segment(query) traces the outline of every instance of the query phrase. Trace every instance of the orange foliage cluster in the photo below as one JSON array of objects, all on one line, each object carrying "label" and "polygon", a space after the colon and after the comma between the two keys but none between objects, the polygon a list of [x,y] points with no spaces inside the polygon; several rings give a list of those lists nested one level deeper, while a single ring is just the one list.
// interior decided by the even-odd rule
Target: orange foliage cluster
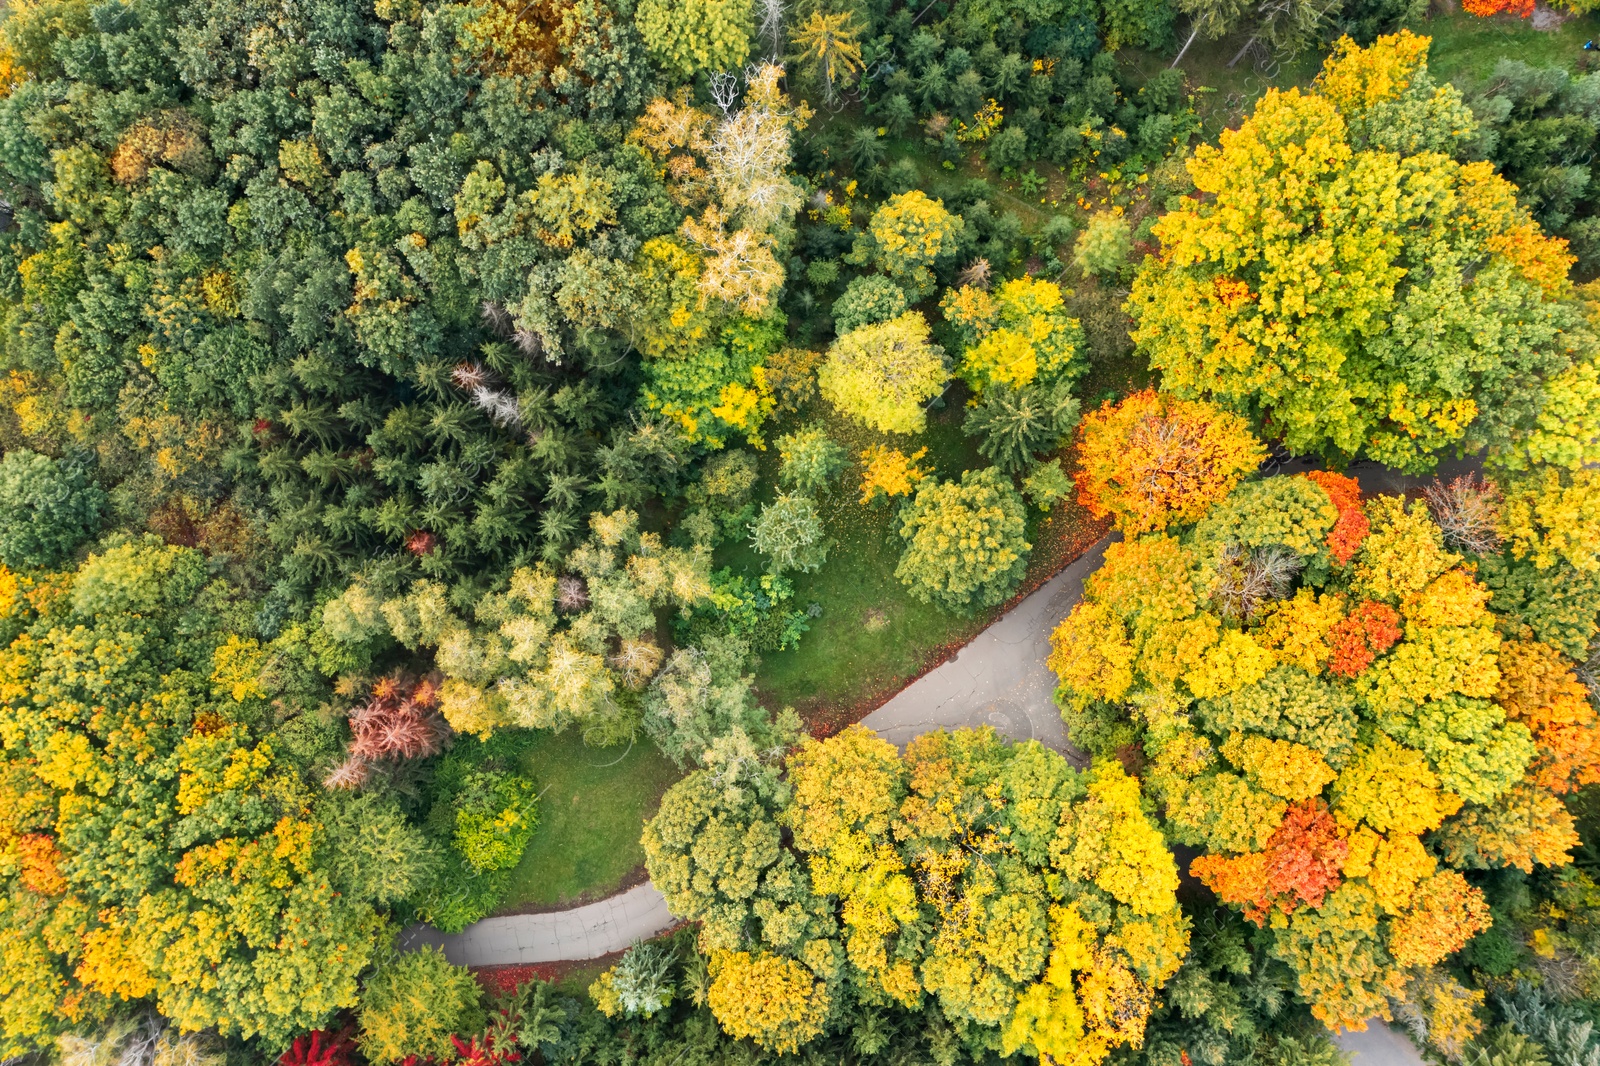
[{"label": "orange foliage cluster", "polygon": [[1340,872],[1348,853],[1348,843],[1340,833],[1335,819],[1319,798],[1291,806],[1264,851],[1235,857],[1208,855],[1195,859],[1190,869],[1226,903],[1243,906],[1245,917],[1263,926],[1274,905],[1287,916],[1302,904],[1317,907],[1340,882]]},{"label": "orange foliage cluster", "polygon": [[1390,952],[1401,966],[1429,966],[1439,962],[1462,947],[1476,934],[1488,928],[1491,922],[1489,909],[1480,890],[1468,884],[1462,875],[1452,870],[1443,870],[1422,881],[1413,895],[1411,910],[1393,924],[1390,933]]},{"label": "orange foliage cluster", "polygon": [[1233,490],[1243,476],[1257,468],[1266,452],[1239,416],[1206,403],[1188,402],[1147,390],[1085,416],[1080,426],[1080,500],[1097,518],[1112,515],[1125,534],[1133,536],[1197,520]]},{"label": "orange foliage cluster", "polygon": [[1364,601],[1329,631],[1329,643],[1332,650],[1328,665],[1329,671],[1342,677],[1351,678],[1358,676],[1382,653],[1394,645],[1402,635],[1399,613],[1392,607],[1375,601]]},{"label": "orange foliage cluster", "polygon": [[17,836],[16,845],[21,864],[20,879],[25,887],[42,895],[52,896],[64,893],[68,885],[59,870],[59,863],[62,857],[53,837],[39,833],[30,833]]},{"label": "orange foliage cluster", "polygon": [[1361,490],[1357,479],[1326,471],[1313,471],[1304,475],[1310,480],[1322,487],[1339,512],[1339,519],[1327,536],[1327,544],[1332,555],[1341,566],[1348,563],[1355,555],[1370,531],[1370,523],[1362,508]]},{"label": "orange foliage cluster", "polygon": [[1510,14],[1525,18],[1531,16],[1535,5],[1533,0],[1463,0],[1462,9],[1469,14],[1481,17],[1489,17],[1503,13]]},{"label": "orange foliage cluster", "polygon": [[1539,753],[1528,776],[1537,785],[1560,795],[1600,781],[1600,723],[1584,687],[1559,651],[1539,641],[1506,642],[1499,656],[1501,683],[1496,697],[1509,719],[1523,722],[1533,734]]}]

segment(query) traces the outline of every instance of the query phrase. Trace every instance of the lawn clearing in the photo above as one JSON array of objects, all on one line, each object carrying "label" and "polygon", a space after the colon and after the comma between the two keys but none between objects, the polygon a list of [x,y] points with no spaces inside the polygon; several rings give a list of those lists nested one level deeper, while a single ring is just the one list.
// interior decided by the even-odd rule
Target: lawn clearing
[{"label": "lawn clearing", "polygon": [[639,843],[640,827],[655,811],[664,790],[682,774],[647,738],[640,736],[631,747],[587,748],[576,729],[558,735],[539,730],[521,755],[522,770],[530,775],[541,792],[538,828],[513,873],[502,912],[561,907],[608,896],[644,863],[644,854]]},{"label": "lawn clearing", "polygon": [[1499,58],[1513,58],[1538,67],[1558,66],[1574,72],[1585,53],[1582,46],[1587,40],[1600,36],[1600,21],[1591,15],[1565,18],[1557,28],[1549,30],[1534,29],[1533,20],[1504,16],[1485,18],[1458,13],[1422,19],[1409,27],[1415,33],[1432,37],[1428,66],[1436,82],[1458,80],[1464,88],[1489,77]]},{"label": "lawn clearing", "polygon": [[[824,421],[831,436],[845,447],[853,460],[837,487],[818,503],[828,534],[836,541],[826,562],[816,574],[793,574],[796,607],[819,603],[823,609],[795,650],[763,654],[757,675],[759,695],[768,707],[795,706],[813,727],[827,731],[857,719],[944,657],[944,653],[966,643],[1002,613],[1001,607],[971,616],[957,616],[916,600],[893,574],[903,547],[894,505],[881,501],[873,507],[859,504],[860,453],[871,444],[887,444],[909,454],[925,446],[929,452],[920,464],[946,479],[957,479],[963,471],[989,465],[960,427],[965,413],[966,389],[953,385],[945,409],[931,412],[927,431],[913,438],[895,438],[862,428],[819,402],[773,431],[770,438],[813,420]],[[1074,502],[1060,504],[1049,520],[1030,506],[1029,539],[1034,546],[1026,588],[1060,566],[1098,536],[1098,528]],[[743,543],[723,546],[716,562],[755,575],[762,571],[763,559]],[[775,446],[762,457],[764,485],[776,477],[778,459]]]}]

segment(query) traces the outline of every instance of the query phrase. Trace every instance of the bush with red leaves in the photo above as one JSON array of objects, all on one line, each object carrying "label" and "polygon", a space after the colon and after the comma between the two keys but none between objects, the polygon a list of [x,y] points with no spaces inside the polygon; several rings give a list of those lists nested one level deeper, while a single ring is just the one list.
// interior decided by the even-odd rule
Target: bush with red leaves
[{"label": "bush with red leaves", "polygon": [[324,779],[324,786],[330,788],[355,788],[367,783],[374,762],[413,759],[436,754],[447,744],[453,733],[438,711],[439,694],[436,680],[431,677],[412,682],[403,675],[397,674],[380,679],[374,686],[368,700],[348,711],[353,737],[346,760]]},{"label": "bush with red leaves", "polygon": [[1370,666],[1377,656],[1392,647],[1402,636],[1399,613],[1391,606],[1373,601],[1363,601],[1353,612],[1330,629],[1329,642],[1332,650],[1328,664],[1330,673],[1347,678],[1354,678]]},{"label": "bush with red leaves", "polygon": [[1325,540],[1333,557],[1341,566],[1351,561],[1370,530],[1370,523],[1362,509],[1362,497],[1359,482],[1354,478],[1327,471],[1313,471],[1304,475],[1325,490],[1339,514],[1337,522]]},{"label": "bush with red leaves", "polygon": [[1282,824],[1275,830],[1264,851],[1232,857],[1211,854],[1194,859],[1190,871],[1214,891],[1223,902],[1243,907],[1246,918],[1263,926],[1274,906],[1287,916],[1301,905],[1320,906],[1328,893],[1340,885],[1342,865],[1348,854],[1348,844],[1322,799],[1291,805]]},{"label": "bush with red leaves", "polygon": [[336,1033],[325,1030],[316,1030],[297,1036],[290,1048],[279,1057],[277,1066],[354,1066],[356,1059],[352,1028],[347,1027]]}]

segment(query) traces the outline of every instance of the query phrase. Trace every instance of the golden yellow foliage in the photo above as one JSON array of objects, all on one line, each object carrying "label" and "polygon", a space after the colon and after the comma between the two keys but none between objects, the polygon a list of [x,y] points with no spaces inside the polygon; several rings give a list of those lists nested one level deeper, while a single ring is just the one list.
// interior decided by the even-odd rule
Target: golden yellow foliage
[{"label": "golden yellow foliage", "polygon": [[1246,773],[1252,782],[1269,792],[1291,802],[1304,801],[1320,795],[1324,787],[1335,779],[1336,774],[1323,757],[1313,749],[1284,740],[1233,733],[1221,749],[1221,753],[1238,768]]},{"label": "golden yellow foliage", "polygon": [[1436,828],[1462,806],[1459,797],[1443,791],[1423,752],[1403,747],[1381,732],[1371,746],[1361,746],[1334,782],[1331,799],[1336,816],[1348,829],[1362,823],[1381,833],[1396,832],[1418,835]]},{"label": "golden yellow foliage", "polygon": [[920,482],[932,472],[917,465],[927,452],[927,447],[921,448],[908,456],[899,450],[882,445],[872,445],[861,453],[863,467],[860,503],[867,504],[881,496],[889,500],[897,496],[909,496]]},{"label": "golden yellow foliage", "polygon": [[712,957],[713,978],[707,998],[715,1018],[732,1037],[752,1039],[763,1048],[782,1054],[792,1052],[819,1034],[831,1002],[827,987],[798,961],[771,955],[754,956],[743,951],[718,953]]}]

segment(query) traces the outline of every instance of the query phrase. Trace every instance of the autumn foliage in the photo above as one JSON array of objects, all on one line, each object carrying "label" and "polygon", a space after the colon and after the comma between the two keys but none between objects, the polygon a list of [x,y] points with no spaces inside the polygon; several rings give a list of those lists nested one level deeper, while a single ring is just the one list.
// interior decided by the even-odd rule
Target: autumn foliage
[{"label": "autumn foliage", "polygon": [[[1318,474],[1244,482],[1203,502],[1176,494],[1135,528],[1156,531],[1109,546],[1100,569],[1085,580],[1083,598],[1054,634],[1052,659],[1064,715],[1092,751],[1099,736],[1141,744],[1151,761],[1146,779],[1176,840],[1201,849],[1190,870],[1223,901],[1262,927],[1317,1016],[1332,1026],[1353,1026],[1415,998],[1450,1017],[1458,1000],[1431,971],[1490,925],[1488,903],[1463,870],[1566,864],[1578,837],[1559,795],[1600,779],[1600,725],[1571,660],[1556,647],[1531,639],[1517,614],[1495,615],[1496,599],[1476,575],[1480,562],[1451,550],[1439,522],[1423,502],[1363,494],[1349,476]],[[1446,1028],[1470,1035],[1471,1025],[1457,1019]]]},{"label": "autumn foliage", "polygon": [[1002,1051],[1094,1066],[1118,1047],[1139,1045],[1156,991],[1176,972],[1188,949],[1188,925],[1176,903],[1177,869],[1164,840],[1142,808],[1139,782],[1110,761],[1081,774],[1039,743],[1007,744],[990,729],[930,732],[910,742],[903,755],[869,730],[855,725],[826,740],[804,739],[787,760],[788,775],[747,763],[736,778],[700,770],[669,790],[644,839],[650,873],[676,915],[702,920],[698,939],[711,956],[710,1007],[725,1030],[773,1051],[791,1051],[816,1036],[829,1006],[850,986],[879,1001],[938,1010],[949,1024],[981,1032]]},{"label": "autumn foliage", "polygon": [[1148,390],[1085,416],[1079,428],[1080,467],[1079,500],[1098,517],[1109,515],[1129,537],[1199,519],[1266,456],[1242,418],[1210,405],[1184,401]]}]

